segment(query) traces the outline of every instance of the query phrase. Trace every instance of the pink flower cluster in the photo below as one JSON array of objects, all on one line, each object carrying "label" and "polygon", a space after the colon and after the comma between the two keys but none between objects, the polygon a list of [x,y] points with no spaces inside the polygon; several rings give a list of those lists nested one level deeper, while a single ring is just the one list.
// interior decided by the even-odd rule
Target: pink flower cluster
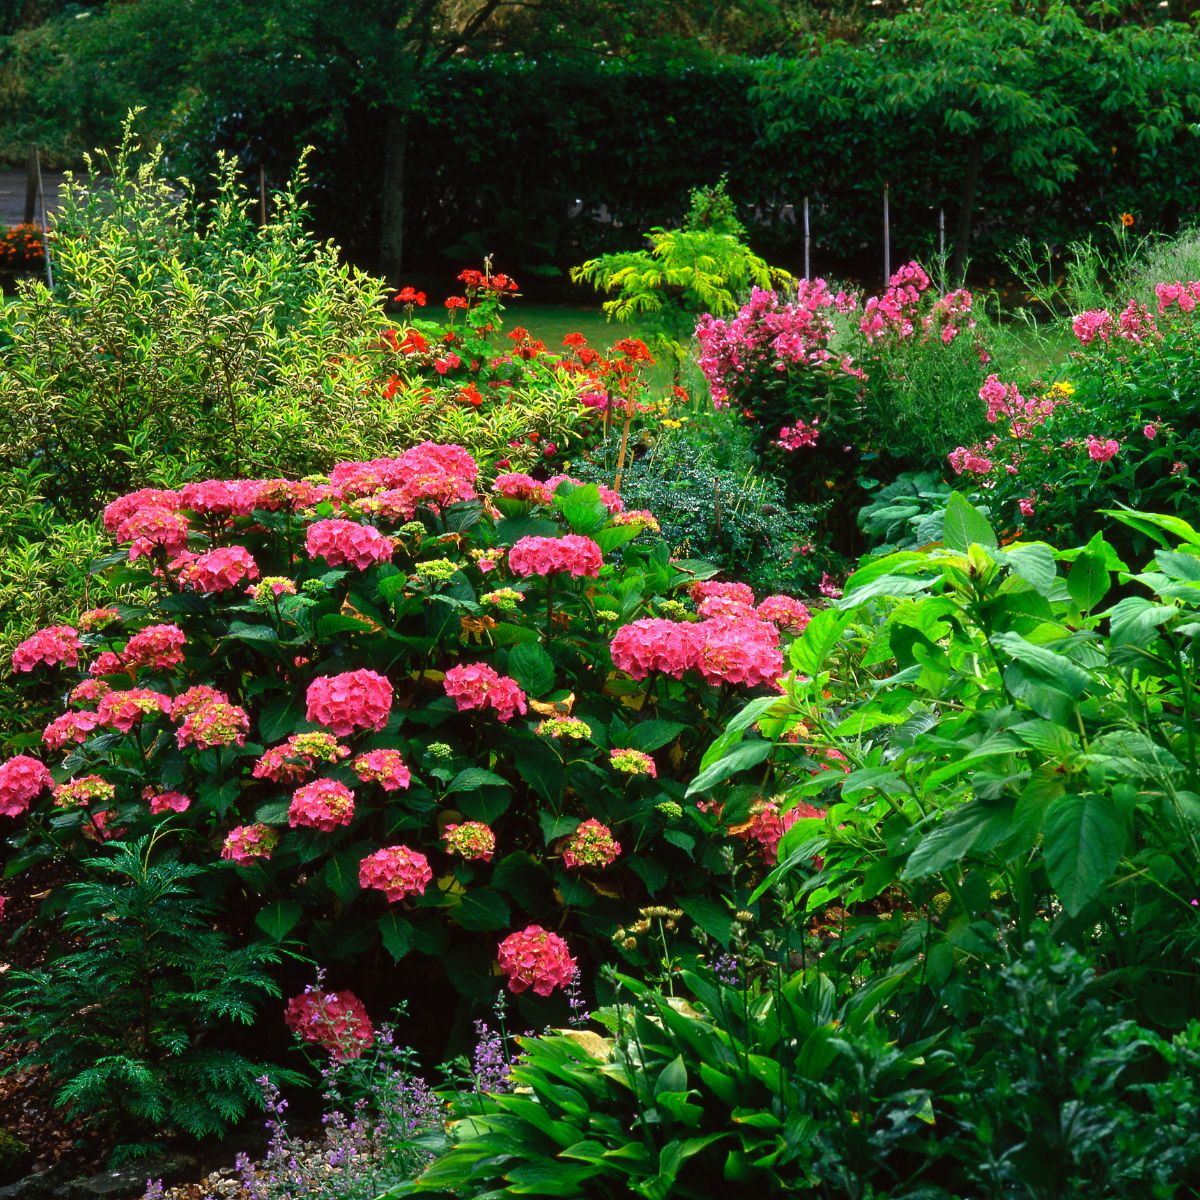
[{"label": "pink flower cluster", "polygon": [[793,427],[783,426],[779,432],[777,443],[781,448],[789,452],[816,445],[819,438],[819,417],[814,417],[810,425],[798,419]]},{"label": "pink flower cluster", "polygon": [[146,717],[169,714],[172,708],[171,698],[163,694],[146,688],[134,688],[129,690],[108,692],[100,701],[97,714],[99,722],[127,734]]},{"label": "pink flower cluster", "polygon": [[177,744],[181,749],[191,744],[201,750],[235,745],[242,746],[249,731],[249,719],[244,709],[223,699],[211,699],[202,703],[186,715],[177,733]]},{"label": "pink flower cluster", "polygon": [[531,989],[536,995],[549,996],[557,987],[566,987],[574,979],[577,969],[577,961],[570,955],[568,945],[562,937],[537,925],[531,925],[522,930],[508,935],[499,946],[498,959],[501,972],[508,977],[508,989],[517,994]]},{"label": "pink flower cluster", "polygon": [[384,676],[368,669],[363,669],[315,679],[307,689],[307,719],[330,728],[339,736],[346,736],[358,729],[382,730],[387,724],[394,696],[392,685]]},{"label": "pink flower cluster", "polygon": [[778,802],[772,799],[757,802],[752,808],[750,820],[743,826],[734,827],[731,831],[734,835],[758,844],[765,860],[770,864],[774,864],[778,857],[778,845],[784,834],[800,818],[822,817],[823,811],[801,801],[785,812],[781,813]]},{"label": "pink flower cluster", "polygon": [[518,540],[509,553],[509,567],[515,575],[524,576],[566,573],[576,577],[597,577],[603,564],[602,553],[597,543],[591,539],[580,535],[569,534],[561,537],[526,536]]},{"label": "pink flower cluster", "polygon": [[340,745],[333,735],[320,731],[292,735],[285,743],[267,749],[252,769],[252,778],[264,778],[282,784],[299,783],[315,770],[317,762],[334,763],[350,755],[350,750]]},{"label": "pink flower cluster", "polygon": [[49,749],[59,751],[69,744],[79,744],[84,742],[101,723],[101,719],[95,712],[87,711],[78,712],[68,711],[49,722],[45,728],[42,739]]},{"label": "pink flower cluster", "polygon": [[196,592],[213,593],[231,590],[240,584],[258,577],[259,570],[252,556],[241,546],[218,547],[197,556],[186,554],[174,560],[172,567],[178,571],[180,581],[191,586]]},{"label": "pink flower cluster", "polygon": [[943,295],[934,303],[923,323],[926,334],[934,330],[938,330],[938,336],[944,345],[950,345],[963,329],[972,330],[977,326],[972,314],[973,300],[972,293],[965,289],[959,289]]},{"label": "pink flower cluster", "polygon": [[279,832],[264,824],[258,823],[236,827],[231,830],[224,840],[221,858],[242,865],[260,858],[268,860],[279,839]]},{"label": "pink flower cluster", "polygon": [[916,262],[910,262],[897,270],[889,280],[888,287],[882,295],[868,299],[859,328],[869,342],[875,342],[887,336],[893,336],[902,340],[912,337],[915,331],[916,312],[922,293],[930,287],[930,279]]},{"label": "pink flower cluster", "polygon": [[336,780],[321,778],[299,788],[294,793],[289,807],[288,818],[290,827],[310,827],[326,832],[333,832],[337,827],[349,824],[353,817],[354,809],[354,792]]},{"label": "pink flower cluster", "polygon": [[756,614],[759,619],[770,623],[783,630],[798,634],[803,632],[812,618],[808,607],[798,600],[782,594],[769,595],[757,605]]},{"label": "pink flower cluster", "polygon": [[1086,439],[1086,444],[1089,457],[1092,461],[1104,463],[1111,460],[1119,453],[1120,445],[1116,439],[1103,439],[1089,434]]},{"label": "pink flower cluster", "polygon": [[961,475],[964,471],[981,475],[989,474],[993,469],[994,463],[975,448],[965,448],[960,446],[949,454],[948,459],[956,475]]},{"label": "pink flower cluster", "polygon": [[457,665],[446,672],[443,683],[446,694],[455,700],[459,711],[490,708],[495,710],[501,723],[509,721],[518,713],[523,714],[527,712],[527,697],[514,679],[498,674],[492,667],[483,663]]},{"label": "pink flower cluster", "polygon": [[411,783],[411,772],[404,762],[401,753],[394,749],[377,749],[359,756],[352,762],[352,767],[359,779],[365,782],[376,781],[383,790],[389,792],[408,788]]},{"label": "pink flower cluster", "polygon": [[493,492],[505,498],[523,502],[547,503],[552,496],[545,484],[523,473],[505,473],[497,476],[493,484]]},{"label": "pink flower cluster", "polygon": [[368,496],[382,502],[378,508],[397,520],[410,520],[419,505],[426,504],[438,507],[475,498],[478,467],[471,455],[461,446],[436,444],[425,442],[393,458],[338,464],[330,474],[330,489],[336,498],[346,500]]},{"label": "pink flower cluster", "polygon": [[411,894],[423,894],[426,886],[433,878],[426,856],[401,844],[379,850],[361,860],[359,875],[360,887],[383,890],[389,902],[394,903]]},{"label": "pink flower cluster", "polygon": [[1190,314],[1196,307],[1197,302],[1200,298],[1200,282],[1183,283],[1176,281],[1171,283],[1159,282],[1155,289],[1158,302],[1159,315],[1165,314],[1173,305],[1178,305],[1181,311]]},{"label": "pink flower cluster", "polygon": [[311,987],[289,1000],[284,1013],[285,1026],[305,1041],[317,1044],[328,1050],[335,1061],[347,1061],[359,1058],[375,1041],[373,1027],[363,1003],[350,991],[331,993]]},{"label": "pink flower cluster", "polygon": [[144,791],[143,797],[148,803],[149,812],[153,815],[162,815],[168,812],[182,813],[191,806],[191,798],[174,790],[155,794],[152,789],[148,788]]},{"label": "pink flower cluster", "polygon": [[611,864],[620,854],[621,846],[613,837],[611,829],[592,817],[581,823],[567,839],[562,852],[563,864],[569,869],[592,868],[602,868]]},{"label": "pink flower cluster", "polygon": [[[610,515],[615,516],[621,513],[624,508],[624,502],[618,493],[602,484],[596,484],[601,502],[604,504]],[[585,486],[582,481],[566,474],[560,474],[552,477],[546,481],[545,487],[549,496],[553,497],[557,492],[560,486],[565,483],[577,488]]]},{"label": "pink flower cluster", "polygon": [[477,821],[468,821],[460,824],[449,823],[443,827],[442,834],[447,853],[459,856],[466,860],[479,860],[490,863],[496,847],[495,834],[488,825]]},{"label": "pink flower cluster", "polygon": [[657,774],[656,764],[650,754],[631,748],[619,748],[610,751],[610,763],[615,770],[625,774],[655,778]]},{"label": "pink flower cluster", "polygon": [[844,313],[853,310],[856,300],[844,293],[832,294],[823,279],[801,280],[794,303],[783,303],[776,293],[756,288],[735,318],[727,321],[704,314],[694,331],[699,349],[699,365],[711,389],[714,405],[721,407],[729,402],[732,392],[747,378],[786,370],[790,366],[820,367],[834,363],[835,357],[829,348],[836,328],[826,312],[831,309]]},{"label": "pink flower cluster", "polygon": [[0,816],[17,817],[27,811],[32,801],[49,789],[53,787],[53,779],[48,769],[38,760],[26,755],[18,755],[0,765]]},{"label": "pink flower cluster", "polygon": [[638,620],[619,629],[610,646],[614,664],[635,679],[643,679],[653,670],[679,678],[689,669],[697,670],[711,684],[731,683],[749,687],[776,683],[784,671],[782,656],[778,649],[779,631],[774,625],[748,616],[713,617],[697,623],[677,622],[656,618]]},{"label": "pink flower cluster", "polygon": [[69,626],[58,625],[44,628],[20,643],[12,652],[12,663],[14,671],[28,673],[38,665],[57,666],[73,668],[78,665],[81,646],[78,631]]},{"label": "pink flower cluster", "polygon": [[372,526],[349,520],[332,518],[319,521],[309,527],[306,534],[306,550],[310,558],[322,557],[332,566],[351,565],[362,571],[377,563],[389,561],[394,553],[393,541]]},{"label": "pink flower cluster", "polygon": [[186,643],[184,632],[174,624],[161,624],[147,627],[135,633],[129,640],[122,655],[124,665],[135,667],[145,667],[155,670],[168,670],[182,663],[184,659],[183,649]]}]

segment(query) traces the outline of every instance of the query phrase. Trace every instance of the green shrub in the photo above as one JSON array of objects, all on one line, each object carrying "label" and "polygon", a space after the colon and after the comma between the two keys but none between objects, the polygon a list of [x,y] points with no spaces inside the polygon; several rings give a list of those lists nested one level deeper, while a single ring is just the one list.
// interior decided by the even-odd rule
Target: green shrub
[{"label": "green shrub", "polygon": [[205,868],[180,862],[146,837],[82,861],[79,866],[94,877],[65,886],[57,897],[67,947],[37,969],[9,973],[1,997],[9,1037],[24,1048],[13,1069],[43,1066],[58,1089],[56,1103],[134,1146],[183,1133],[198,1139],[228,1132],[260,1099],[260,1076],[289,1077],[220,1044],[224,1027],[252,1024],[262,1000],[280,995],[266,968],[279,962],[279,952],[268,946],[236,947],[214,924],[218,907],[197,892]]}]

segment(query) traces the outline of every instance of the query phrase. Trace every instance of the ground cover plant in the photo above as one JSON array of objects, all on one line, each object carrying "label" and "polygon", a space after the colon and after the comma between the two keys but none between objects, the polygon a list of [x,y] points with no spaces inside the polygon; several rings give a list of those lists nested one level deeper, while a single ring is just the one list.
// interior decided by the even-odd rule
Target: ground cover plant
[{"label": "ground cover plant", "polygon": [[[651,514],[627,509],[611,490],[505,472],[482,489],[476,463],[461,447],[424,444],[394,458],[338,465],[327,482],[202,480],[177,491],[141,489],[107,505],[104,522],[123,545],[114,573],[148,599],[100,608],[32,635],[11,657],[30,694],[67,701],[41,736],[53,770],[25,754],[0,766],[5,816],[21,818],[8,875],[49,856],[90,859],[104,843],[156,836],[157,852],[196,871],[221,926],[238,940],[301,949],[322,964],[376,965],[422,955],[431,990],[486,1002],[501,975],[543,1021],[548,998],[604,953],[611,933],[631,911],[665,893],[703,927],[728,927],[724,892],[748,894],[771,821],[742,794],[719,815],[681,803],[705,741],[719,730],[740,692],[771,685],[782,670],[782,647],[809,619],[805,605],[783,595],[756,599],[745,585],[710,582],[710,565],[670,561]],[[31,1035],[46,1016],[29,988],[13,1004]],[[334,1036],[318,1021],[317,1041]]]}]

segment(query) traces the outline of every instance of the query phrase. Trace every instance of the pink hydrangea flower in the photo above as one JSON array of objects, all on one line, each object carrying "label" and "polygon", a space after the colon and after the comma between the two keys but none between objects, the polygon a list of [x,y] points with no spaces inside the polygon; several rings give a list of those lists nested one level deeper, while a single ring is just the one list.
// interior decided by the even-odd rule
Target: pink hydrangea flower
[{"label": "pink hydrangea flower", "polygon": [[365,782],[375,781],[386,791],[394,791],[408,788],[411,783],[411,772],[405,764],[399,751],[394,749],[377,749],[362,755],[355,759],[351,765],[359,779]]},{"label": "pink hydrangea flower", "polygon": [[394,553],[393,541],[373,527],[344,519],[326,519],[309,526],[306,536],[306,549],[310,558],[323,557],[331,566],[352,565],[360,570],[365,570],[374,564],[389,561]]},{"label": "pink hydrangea flower", "polygon": [[527,697],[514,679],[499,674],[487,664],[475,663],[456,666],[446,672],[443,685],[447,695],[454,699],[459,711],[493,708],[501,722],[509,722],[518,712],[524,714],[527,710]]},{"label": "pink hydrangea flower", "polygon": [[522,502],[547,503],[552,495],[544,484],[523,473],[506,473],[497,476],[493,485],[493,491],[500,496]]},{"label": "pink hydrangea flower", "polygon": [[580,535],[569,534],[558,538],[531,536],[520,538],[509,553],[509,566],[515,575],[524,576],[566,573],[576,577],[597,577],[603,564],[602,552],[596,541]]},{"label": "pink hydrangea flower", "polygon": [[153,815],[162,815],[169,812],[181,813],[187,811],[191,804],[191,799],[185,794],[175,791],[156,793],[153,788],[148,787],[143,790],[143,798],[148,804],[149,812]]},{"label": "pink hydrangea flower", "polygon": [[118,498],[107,505],[103,511],[103,523],[108,532],[120,536],[121,527],[138,511],[150,507],[173,511],[179,507],[179,496],[176,492],[152,488],[144,488]]},{"label": "pink hydrangea flower", "polygon": [[70,693],[68,698],[71,705],[84,705],[96,703],[112,690],[107,683],[99,679],[87,679],[78,684]]},{"label": "pink hydrangea flower", "polygon": [[130,690],[109,692],[101,699],[97,714],[99,722],[127,734],[146,717],[169,714],[172,706],[172,700],[164,694],[145,688],[134,688]]},{"label": "pink hydrangea flower", "polygon": [[697,653],[696,668],[707,681],[714,684],[731,683],[750,687],[776,683],[783,673],[783,659],[778,649],[779,633],[774,625],[751,618],[718,618],[702,622],[696,628],[701,637]]},{"label": "pink hydrangea flower", "polygon": [[209,702],[230,703],[229,698],[225,693],[207,685],[199,684],[187,689],[174,699],[171,710],[172,719],[178,722]]},{"label": "pink hydrangea flower", "polygon": [[773,624],[782,629],[796,633],[802,633],[811,619],[811,612],[802,602],[786,595],[777,594],[766,597],[757,607],[756,612],[759,619]]},{"label": "pink hydrangea flower", "polygon": [[801,801],[782,814],[776,800],[762,800],[752,806],[751,818],[745,825],[733,828],[730,832],[747,841],[756,843],[760,847],[763,857],[769,865],[777,861],[779,843],[783,835],[800,818],[822,817],[823,811]]},{"label": "pink hydrangea flower", "polygon": [[383,676],[366,668],[333,676],[319,677],[310,684],[307,691],[307,719],[330,728],[339,736],[346,736],[358,729],[382,730],[387,724],[394,696],[393,685]]},{"label": "pink hydrangea flower", "polygon": [[402,845],[397,845],[383,848],[362,859],[360,863],[359,881],[361,887],[378,889],[384,892],[389,902],[396,902],[411,894],[424,894],[425,887],[434,877],[424,854]]},{"label": "pink hydrangea flower", "polygon": [[70,808],[85,806],[96,800],[107,802],[111,801],[115,794],[115,786],[98,775],[88,774],[70,780],[53,788],[53,802],[57,807]]},{"label": "pink hydrangea flower", "polygon": [[81,644],[77,630],[69,626],[52,626],[43,629],[21,642],[12,653],[12,668],[18,672],[31,672],[38,665],[74,667],[78,665]]},{"label": "pink hydrangea flower", "polygon": [[69,744],[79,744],[85,742],[101,721],[99,714],[89,711],[68,711],[48,723],[43,734],[43,742],[52,750],[60,750]]},{"label": "pink hydrangea flower", "polygon": [[350,991],[328,993],[310,986],[303,993],[290,998],[285,1009],[284,1020],[287,1028],[304,1040],[317,1044],[330,1051],[332,1059],[343,1062],[359,1058],[375,1041],[372,1024],[363,1003]]},{"label": "pink hydrangea flower", "polygon": [[321,778],[299,788],[294,793],[289,808],[289,826],[294,827],[310,827],[326,832],[333,832],[337,827],[349,824],[353,817],[354,809],[354,792],[336,780]]},{"label": "pink hydrangea flower", "polygon": [[53,786],[53,779],[48,769],[38,760],[26,755],[19,755],[0,764],[0,816],[18,817],[28,810],[30,803]]},{"label": "pink hydrangea flower", "polygon": [[191,744],[202,750],[212,748],[244,745],[246,735],[249,731],[249,718],[241,707],[219,700],[208,700],[187,714],[177,733],[177,744],[181,749]]},{"label": "pink hydrangea flower", "polygon": [[754,592],[748,585],[738,582],[710,580],[692,582],[689,586],[688,592],[692,600],[698,605],[709,599],[719,598],[740,604],[751,610],[755,604]]},{"label": "pink hydrangea flower", "polygon": [[95,677],[123,673],[128,670],[119,655],[111,651],[103,651],[89,667],[89,675]]},{"label": "pink hydrangea flower", "polygon": [[442,834],[447,853],[459,856],[466,860],[479,860],[490,863],[496,847],[495,834],[488,825],[477,821],[468,821],[460,824],[450,823],[443,827]]},{"label": "pink hydrangea flower", "polygon": [[1086,439],[1087,450],[1090,460],[1098,462],[1108,462],[1116,456],[1120,449],[1120,443],[1114,439],[1104,439],[1098,438],[1093,435],[1088,435]]},{"label": "pink hydrangea flower", "polygon": [[350,755],[350,750],[340,745],[333,735],[323,732],[311,732],[291,736],[286,743],[268,748],[252,768],[252,778],[264,778],[282,784],[300,783],[316,769],[317,762],[333,763]]},{"label": "pink hydrangea flower", "polygon": [[621,845],[614,839],[610,828],[593,818],[589,818],[581,823],[568,837],[562,852],[563,863],[568,869],[593,868],[602,868],[611,864],[620,855]]},{"label": "pink hydrangea flower", "polygon": [[120,616],[118,608],[110,606],[88,609],[81,614],[78,620],[78,627],[85,632],[90,632],[104,627],[118,620]]},{"label": "pink hydrangea flower", "polygon": [[540,996],[549,996],[557,987],[566,987],[575,976],[578,962],[570,955],[568,945],[562,937],[537,925],[530,925],[521,931],[510,934],[501,942],[498,951],[498,959],[501,970],[508,978],[508,988],[513,994],[531,990]]},{"label": "pink hydrangea flower", "polygon": [[181,664],[184,658],[183,648],[187,642],[183,630],[173,624],[161,624],[143,628],[130,638],[122,655],[123,663],[128,666],[145,667],[156,670],[167,670]]},{"label": "pink hydrangea flower", "polygon": [[268,859],[279,840],[279,832],[263,823],[235,827],[229,832],[224,841],[221,855],[222,859],[244,865],[256,859]]},{"label": "pink hydrangea flower", "polygon": [[610,751],[610,762],[614,769],[625,774],[656,778],[657,774],[656,765],[652,757],[647,753],[631,748],[621,748]]},{"label": "pink hydrangea flower", "polygon": [[179,568],[179,579],[200,593],[213,593],[231,590],[243,583],[258,578],[259,570],[252,556],[241,545],[217,548],[183,562]]},{"label": "pink hydrangea flower", "polygon": [[689,669],[695,667],[700,637],[697,625],[685,622],[676,622],[661,618],[643,618],[620,628],[611,642],[610,651],[615,666],[635,680],[645,679],[652,671],[660,672],[678,679]]},{"label": "pink hydrangea flower", "polygon": [[731,595],[714,594],[706,596],[700,600],[697,607],[700,615],[705,618],[724,617],[738,617],[753,616],[756,611],[752,604],[747,604],[741,600]]},{"label": "pink hydrangea flower", "polygon": [[151,505],[137,510],[121,523],[116,535],[121,541],[130,543],[129,554],[130,562],[160,552],[170,559],[186,550],[190,526],[186,517],[176,510]]}]

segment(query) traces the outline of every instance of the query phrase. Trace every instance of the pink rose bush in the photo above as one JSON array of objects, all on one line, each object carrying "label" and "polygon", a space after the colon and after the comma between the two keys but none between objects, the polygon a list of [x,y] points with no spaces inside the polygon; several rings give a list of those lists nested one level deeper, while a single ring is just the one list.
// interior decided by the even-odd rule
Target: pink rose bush
[{"label": "pink rose bush", "polygon": [[452,985],[484,1000],[501,972],[513,992],[549,997],[574,977],[575,963],[611,953],[606,933],[662,888],[679,897],[713,895],[733,871],[763,872],[762,856],[732,830],[749,801],[736,795],[718,812],[685,796],[702,754],[736,698],[770,703],[792,668],[789,648],[811,617],[801,600],[714,578],[703,563],[673,564],[651,514],[627,514],[617,493],[564,476],[503,474],[490,483],[462,447],[424,444],[391,458],[337,465],[324,481],[202,480],[178,490],[144,489],[110,503],[104,516],[145,602],[43,629],[14,655],[14,678],[58,696],[59,707],[30,731],[33,751],[0,763],[0,821],[19,850],[54,844],[83,859],[105,843],[170,830],[169,851],[217,877],[209,890],[224,926],[246,939],[289,937],[324,964],[431,955]]}]

